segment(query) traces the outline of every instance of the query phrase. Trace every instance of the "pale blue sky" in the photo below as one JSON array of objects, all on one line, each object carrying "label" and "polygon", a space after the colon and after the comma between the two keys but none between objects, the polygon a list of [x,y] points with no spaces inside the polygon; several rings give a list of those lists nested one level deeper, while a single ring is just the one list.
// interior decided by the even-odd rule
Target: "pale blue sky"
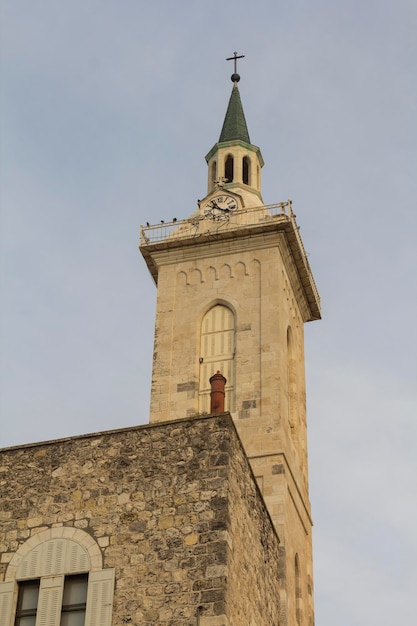
[{"label": "pale blue sky", "polygon": [[249,1],[87,0],[0,0],[1,36],[1,234],[1,314],[0,446],[4,446],[148,422],[155,289],[138,250],[139,224],[189,216],[206,190],[205,155],[218,138],[230,93],[232,65],[224,60],[236,50],[246,57],[240,64],[240,91],[252,142],[260,146],[264,157],[263,194],[266,204],[291,198],[323,303],[323,320],[306,326],[310,478],[314,522],[316,624],[323,626],[391,626],[415,621],[417,577],[416,448],[416,134],[416,59],[417,5],[410,0],[335,0]]}]

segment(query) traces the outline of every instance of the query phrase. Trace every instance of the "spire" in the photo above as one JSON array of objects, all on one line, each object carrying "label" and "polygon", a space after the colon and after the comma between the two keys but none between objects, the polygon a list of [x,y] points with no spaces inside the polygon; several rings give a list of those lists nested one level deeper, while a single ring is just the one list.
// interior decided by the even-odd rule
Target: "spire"
[{"label": "spire", "polygon": [[260,206],[263,202],[261,195],[261,183],[260,170],[264,164],[260,149],[251,143],[238,87],[240,77],[236,70],[237,59],[242,59],[244,55],[238,55],[236,51],[233,56],[226,60],[234,62],[234,72],[231,77],[233,87],[219,139],[205,157],[208,167],[208,194],[215,192],[220,184],[229,190],[239,194],[244,207],[255,206]]},{"label": "spire", "polygon": [[234,83],[227,110],[220,136],[219,143],[236,140],[240,140],[250,144],[250,140],[242,105],[237,83],[239,82],[240,76],[235,72],[231,77],[231,79]]}]

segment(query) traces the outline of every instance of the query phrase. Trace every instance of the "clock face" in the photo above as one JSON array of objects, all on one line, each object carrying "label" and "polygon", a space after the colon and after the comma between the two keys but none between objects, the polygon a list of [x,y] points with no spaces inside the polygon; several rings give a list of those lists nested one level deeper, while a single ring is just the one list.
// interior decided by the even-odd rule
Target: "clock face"
[{"label": "clock face", "polygon": [[204,213],[205,217],[215,220],[228,219],[233,212],[237,209],[237,205],[236,201],[232,196],[226,195],[220,195],[213,198],[205,205],[204,209]]}]

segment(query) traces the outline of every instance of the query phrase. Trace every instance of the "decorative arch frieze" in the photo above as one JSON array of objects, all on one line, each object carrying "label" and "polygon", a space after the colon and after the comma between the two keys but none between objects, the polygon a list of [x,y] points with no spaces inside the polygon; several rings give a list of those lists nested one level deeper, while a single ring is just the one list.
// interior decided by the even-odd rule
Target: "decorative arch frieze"
[{"label": "decorative arch frieze", "polygon": [[186,271],[182,270],[177,273],[177,281],[180,286],[188,286],[193,285],[225,279],[242,278],[249,276],[253,273],[256,275],[260,272],[260,261],[254,258],[249,265],[242,261],[238,261],[233,267],[230,263],[213,264],[202,270],[196,267],[192,267]]},{"label": "decorative arch frieze", "polygon": [[248,275],[246,264],[242,261],[239,261],[235,266],[235,268],[234,273],[236,277],[240,278]]},{"label": "decorative arch frieze", "polygon": [[194,285],[203,283],[203,278],[202,271],[198,268],[195,268],[195,267],[190,270],[189,275],[189,284]]},{"label": "decorative arch frieze", "polygon": [[232,270],[231,266],[229,264],[225,263],[221,266],[220,271],[220,278],[231,278],[233,277]]},{"label": "decorative arch frieze", "polygon": [[189,284],[187,273],[183,271],[179,271],[177,275],[177,282],[180,286],[181,285],[185,286]]},{"label": "decorative arch frieze", "polygon": [[207,268],[206,273],[206,280],[209,281],[214,281],[218,279],[218,273],[215,267],[213,266],[211,266]]}]

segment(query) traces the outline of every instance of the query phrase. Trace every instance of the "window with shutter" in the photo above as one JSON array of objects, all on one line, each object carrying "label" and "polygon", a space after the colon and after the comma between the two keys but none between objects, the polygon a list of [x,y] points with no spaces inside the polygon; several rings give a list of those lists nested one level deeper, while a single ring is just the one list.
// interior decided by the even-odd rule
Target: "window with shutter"
[{"label": "window with shutter", "polygon": [[77,542],[65,536],[66,529],[54,529],[55,538],[46,540],[36,545],[32,537],[16,553],[15,565],[12,560],[6,573],[7,582],[0,583],[0,626],[111,626],[112,607],[114,586],[114,569],[99,569],[101,561],[101,553],[98,547],[88,534],[76,530]]},{"label": "window with shutter", "polygon": [[210,410],[210,387],[209,378],[219,370],[227,380],[225,390],[225,411],[234,411],[234,394],[235,382],[234,377],[235,333],[235,321],[233,312],[227,307],[223,305],[216,305],[207,312],[202,321],[201,334],[200,375],[200,412],[207,414]]}]

